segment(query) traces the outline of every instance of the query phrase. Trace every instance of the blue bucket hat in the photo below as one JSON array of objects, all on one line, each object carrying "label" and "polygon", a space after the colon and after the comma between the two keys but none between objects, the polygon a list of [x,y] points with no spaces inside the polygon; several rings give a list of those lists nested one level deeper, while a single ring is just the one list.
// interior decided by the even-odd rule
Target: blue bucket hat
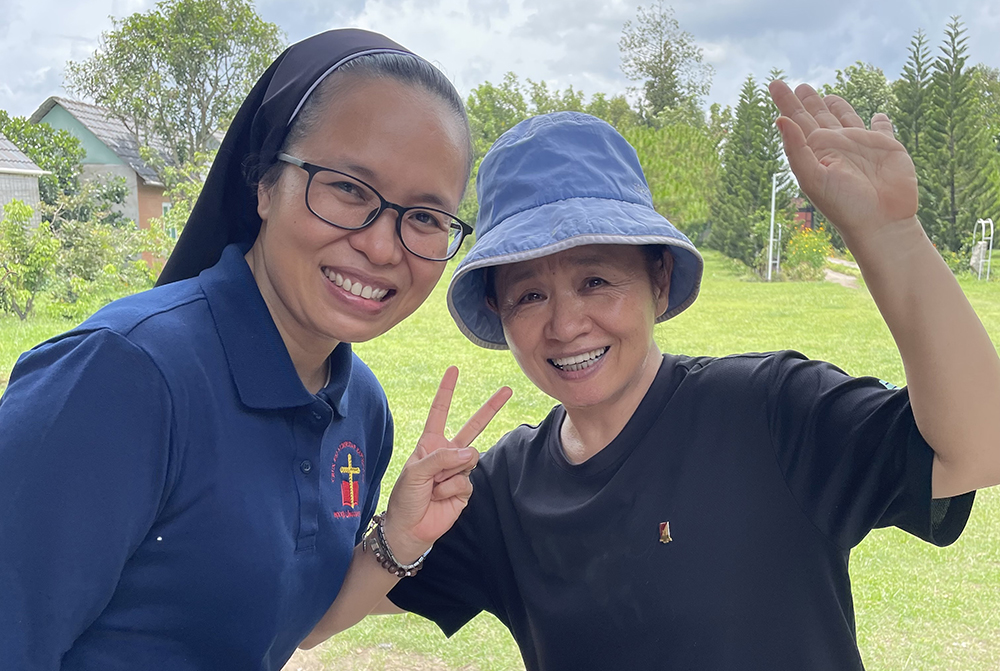
[{"label": "blue bucket hat", "polygon": [[486,303],[486,268],[552,255],[577,246],[596,244],[666,245],[673,258],[668,307],[656,322],[671,318],[690,306],[697,296],[703,271],[703,259],[689,239],[653,208],[651,195],[635,150],[612,126],[593,116],[575,112],[560,112],[529,118],[509,130],[496,141],[482,161],[476,181],[479,206],[475,243],[454,272],[448,291],[448,307],[460,330],[473,342],[487,349],[507,349],[500,318]]}]

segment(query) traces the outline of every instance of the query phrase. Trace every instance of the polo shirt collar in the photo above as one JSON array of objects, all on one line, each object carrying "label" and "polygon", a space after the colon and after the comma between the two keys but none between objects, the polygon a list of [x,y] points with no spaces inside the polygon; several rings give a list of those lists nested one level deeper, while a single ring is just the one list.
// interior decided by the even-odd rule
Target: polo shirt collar
[{"label": "polo shirt collar", "polygon": [[[233,380],[242,402],[247,406],[258,409],[279,409],[305,406],[315,402],[316,397],[305,388],[301,381],[239,245],[231,244],[225,248],[218,263],[200,274],[199,279],[219,335]],[[320,393],[339,415],[343,416],[347,410],[346,392],[351,376],[353,357],[349,343],[341,343],[330,356],[331,380]]]}]

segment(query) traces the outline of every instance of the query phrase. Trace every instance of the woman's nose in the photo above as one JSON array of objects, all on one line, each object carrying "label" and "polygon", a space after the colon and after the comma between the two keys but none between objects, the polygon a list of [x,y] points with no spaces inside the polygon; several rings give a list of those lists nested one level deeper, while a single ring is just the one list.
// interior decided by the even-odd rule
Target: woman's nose
[{"label": "woman's nose", "polygon": [[365,255],[373,265],[381,266],[398,264],[406,253],[396,231],[397,212],[391,209],[386,209],[379,215],[375,221],[366,227],[352,232],[349,237],[351,246]]},{"label": "woman's nose", "polygon": [[570,342],[581,335],[586,334],[592,327],[592,321],[589,315],[584,301],[574,293],[573,295],[556,294],[549,298],[549,312],[546,326],[547,336],[552,339],[564,342]]}]

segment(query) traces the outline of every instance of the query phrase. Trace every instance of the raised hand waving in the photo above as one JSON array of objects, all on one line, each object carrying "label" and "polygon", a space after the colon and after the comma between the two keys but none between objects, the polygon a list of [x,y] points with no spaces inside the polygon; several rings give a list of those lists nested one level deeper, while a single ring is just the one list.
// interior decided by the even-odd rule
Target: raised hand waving
[{"label": "raised hand waving", "polygon": [[917,211],[917,180],[913,163],[902,144],[895,139],[891,122],[884,113],[874,114],[869,131],[849,103],[835,95],[820,96],[810,85],[801,84],[793,92],[783,81],[773,81],[768,88],[782,116],[777,120],[790,166],[804,192],[812,202],[837,228],[848,244],[877,235],[885,226],[900,222],[912,223]]}]

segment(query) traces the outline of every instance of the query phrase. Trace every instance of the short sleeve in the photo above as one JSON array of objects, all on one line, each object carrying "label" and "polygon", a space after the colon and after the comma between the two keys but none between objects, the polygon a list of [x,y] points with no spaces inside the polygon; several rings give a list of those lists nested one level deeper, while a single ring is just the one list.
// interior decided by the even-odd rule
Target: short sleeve
[{"label": "short sleeve", "polygon": [[126,339],[108,330],[66,337],[43,345],[20,358],[0,407],[0,669],[57,669],[65,652],[102,611],[114,593],[126,561],[146,535],[157,514],[166,485],[172,408],[164,380],[149,357]]},{"label": "short sleeve", "polygon": [[496,538],[500,536],[499,529],[482,526],[494,518],[486,513],[492,500],[488,482],[481,469],[475,469],[472,475],[474,492],[467,506],[451,529],[435,543],[422,568],[415,576],[400,580],[387,597],[398,607],[434,621],[449,638],[484,609],[497,614],[486,583],[487,566],[479,539]]},{"label": "short sleeve", "polygon": [[793,496],[816,527],[842,549],[855,547],[872,528],[895,526],[940,547],[954,542],[963,530],[972,507],[974,492],[950,499],[932,500],[931,477],[934,454],[916,427],[906,389],[890,389],[873,377],[854,378],[826,362],[809,360],[794,351],[774,355],[767,398],[772,442],[778,462]]},{"label": "short sleeve", "polygon": [[355,540],[355,545],[359,544],[364,537],[371,519],[375,513],[375,509],[378,504],[380,496],[380,485],[392,456],[394,436],[394,427],[391,414],[386,408],[386,417],[384,429],[375,466],[370,472],[370,479],[367,485],[367,495],[362,510],[360,525]]}]

